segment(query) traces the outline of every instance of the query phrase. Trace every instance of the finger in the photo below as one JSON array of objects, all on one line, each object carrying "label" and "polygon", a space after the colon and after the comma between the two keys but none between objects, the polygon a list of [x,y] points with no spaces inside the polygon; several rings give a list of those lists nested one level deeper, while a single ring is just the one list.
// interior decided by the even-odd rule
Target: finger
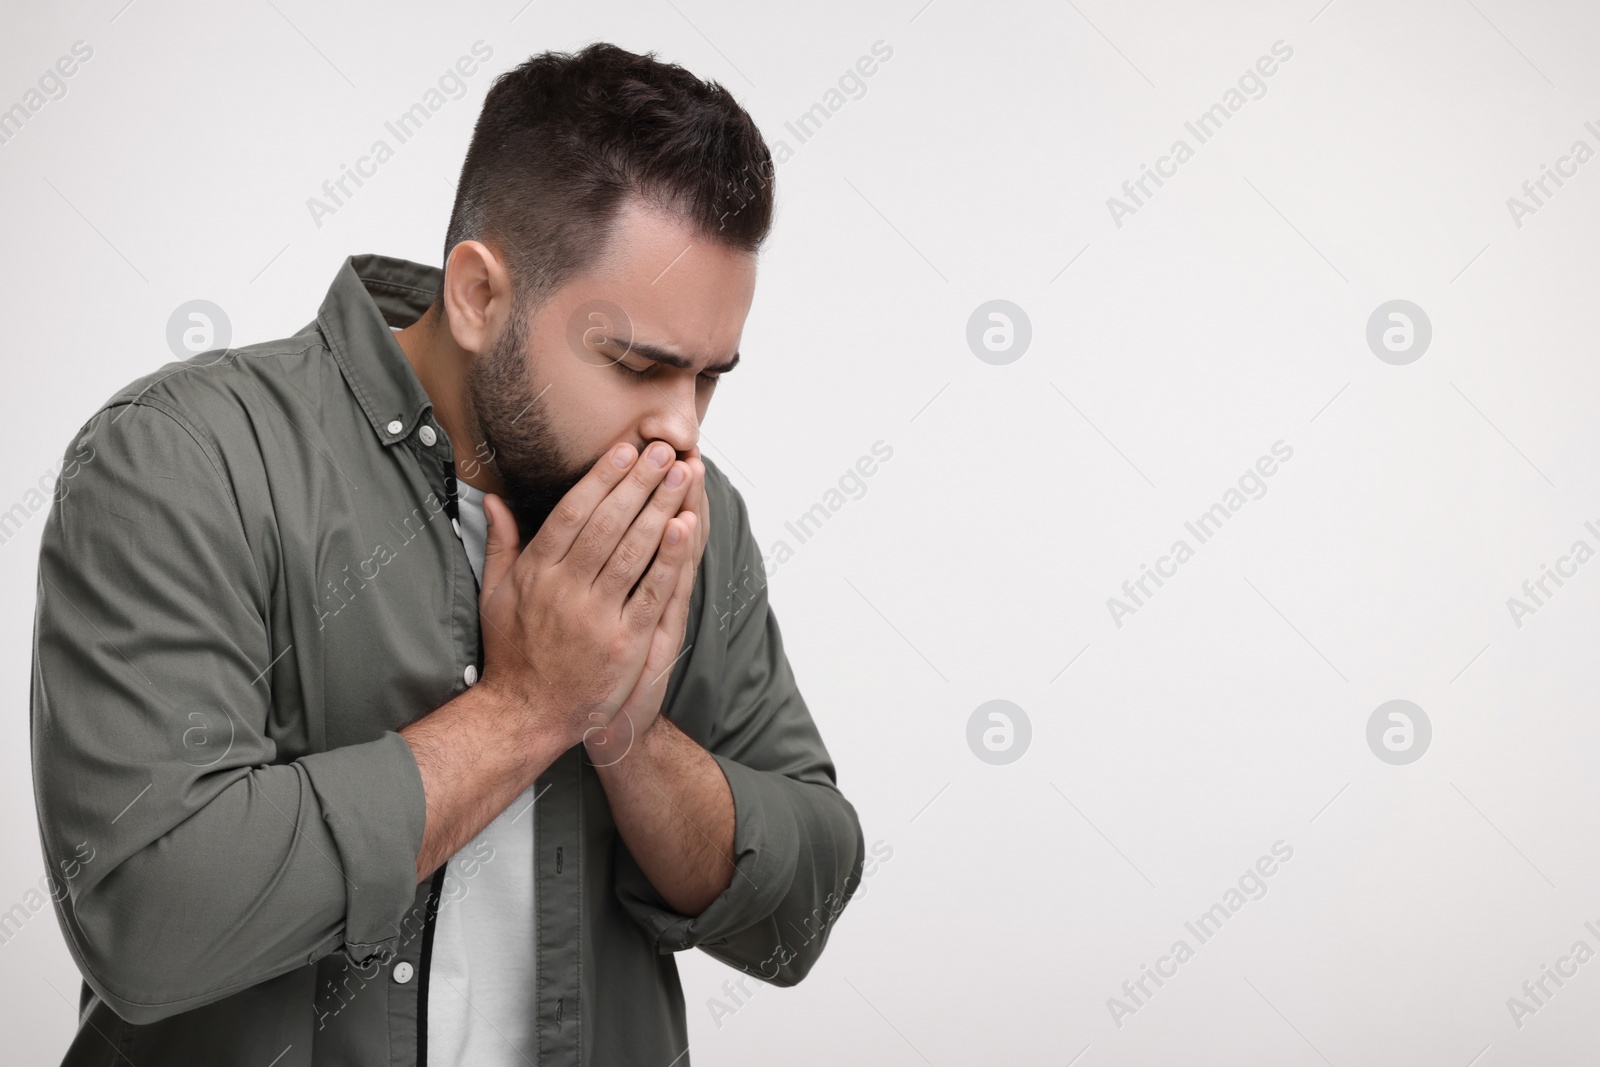
[{"label": "finger", "polygon": [[693,559],[698,563],[709,537],[710,528],[709,501],[705,478],[705,468],[697,449],[685,459],[695,471],[695,479],[685,501],[684,508],[695,512],[699,519],[696,545]]},{"label": "finger", "polygon": [[688,613],[697,577],[698,561],[691,555],[681,570],[678,584],[674,591],[673,596],[664,609],[662,625],[670,628],[673,648],[680,645],[686,629]]},{"label": "finger", "polygon": [[703,552],[711,531],[711,517],[709,511],[709,495],[706,485],[706,469],[703,461],[697,455],[695,462],[698,469],[698,477],[699,497],[701,506],[697,513],[701,520],[698,528],[699,544],[699,551],[696,558]]},{"label": "finger", "polygon": [[660,544],[667,522],[678,514],[690,488],[690,473],[688,464],[677,462],[672,465],[666,476],[655,489],[643,511],[639,513],[597,577],[594,584],[597,591],[619,600],[637,581]]},{"label": "finger", "polygon": [[[688,539],[691,547],[668,602],[663,610],[658,629],[665,630],[676,620],[680,623],[686,623],[689,600],[693,593],[699,564],[693,555],[692,548],[695,540],[692,536]],[[698,517],[694,520],[698,523]]]},{"label": "finger", "polygon": [[[682,462],[686,464],[690,474],[690,481],[683,505],[683,510],[697,512],[704,518],[705,499],[706,495],[703,463],[698,458],[696,453],[692,451],[682,456]],[[703,521],[701,525],[703,531],[704,525]]]},{"label": "finger", "polygon": [[691,557],[680,570],[678,581],[653,634],[645,665],[633,691],[624,703],[623,710],[647,707],[659,707],[662,693],[674,666],[686,651],[683,643],[687,628],[687,619],[695,584],[696,563]]},{"label": "finger", "polygon": [[686,629],[688,597],[692,591],[692,582],[684,582],[691,569],[687,564],[680,570],[680,578],[662,613],[661,618],[653,634],[647,659],[634,691],[624,705],[626,709],[642,701],[648,702],[667,681],[672,667],[682,652],[682,644]]},{"label": "finger", "polygon": [[636,633],[645,633],[656,626],[686,564],[695,529],[695,517],[692,513],[676,516],[667,523],[655,561],[625,605],[624,610],[629,623]]},{"label": "finger", "polygon": [[688,559],[680,570],[679,578],[654,632],[644,668],[633,692],[624,705],[624,709],[637,706],[659,706],[662,691],[669,680],[673,667],[685,651],[683,643],[687,627],[687,617],[694,586],[693,559]]},{"label": "finger", "polygon": [[667,443],[658,441],[647,446],[645,454],[593,509],[592,513],[561,561],[564,566],[574,577],[593,582],[673,462],[676,453]]},{"label": "finger", "polygon": [[562,497],[530,542],[529,549],[545,562],[556,563],[565,557],[591,517],[595,509],[630,472],[638,460],[638,453],[631,444],[623,443],[612,448],[596,462],[582,479]]},{"label": "finger", "polygon": [[499,585],[511,571],[519,555],[518,529],[515,519],[509,508],[498,495],[484,494],[483,507],[488,525],[479,603],[485,604]]}]

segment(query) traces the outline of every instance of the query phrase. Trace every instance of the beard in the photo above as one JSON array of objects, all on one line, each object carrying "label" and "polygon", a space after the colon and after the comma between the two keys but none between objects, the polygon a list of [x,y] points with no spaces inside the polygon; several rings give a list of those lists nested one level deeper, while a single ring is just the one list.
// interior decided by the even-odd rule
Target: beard
[{"label": "beard", "polygon": [[487,452],[487,461],[498,473],[503,489],[503,498],[516,520],[520,543],[526,546],[561,499],[583,478],[599,459],[599,454],[584,463],[567,463],[552,425],[546,400],[532,388],[528,372],[530,357],[525,353],[526,321],[520,310],[514,310],[507,324],[485,357],[473,361],[466,378],[468,401]]}]

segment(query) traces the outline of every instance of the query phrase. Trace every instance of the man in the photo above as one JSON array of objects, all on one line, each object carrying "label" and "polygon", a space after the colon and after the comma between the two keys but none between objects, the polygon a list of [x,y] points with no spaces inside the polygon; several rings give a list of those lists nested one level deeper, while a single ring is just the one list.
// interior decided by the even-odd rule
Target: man
[{"label": "man", "polygon": [[173,363],[134,382],[94,413],[69,446],[76,463],[43,533],[34,655],[31,733],[40,826],[61,926],[85,981],[69,1064],[539,1064],[687,1064],[684,1004],[671,953],[695,946],[759,979],[788,986],[808,973],[861,874],[862,833],[790,671],[741,495],[696,444],[718,378],[733,368],[772,211],[770,155],[753,122],[724,89],[648,57],[597,44],[574,55],[544,54],[501,76],[489,92],[461,174],[442,270],[369,254],[346,260],[314,321],[289,338]]}]

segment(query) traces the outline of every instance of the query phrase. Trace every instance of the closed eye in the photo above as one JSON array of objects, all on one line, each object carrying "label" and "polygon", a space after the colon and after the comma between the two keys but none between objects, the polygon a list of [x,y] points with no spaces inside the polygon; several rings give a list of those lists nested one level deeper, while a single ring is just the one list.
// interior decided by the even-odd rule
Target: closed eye
[{"label": "closed eye", "polygon": [[[631,377],[642,380],[650,377],[661,364],[653,362],[650,366],[642,370],[635,369],[618,360],[611,364]],[[721,378],[720,374],[709,374],[701,373],[697,377],[705,382],[715,383]]]}]

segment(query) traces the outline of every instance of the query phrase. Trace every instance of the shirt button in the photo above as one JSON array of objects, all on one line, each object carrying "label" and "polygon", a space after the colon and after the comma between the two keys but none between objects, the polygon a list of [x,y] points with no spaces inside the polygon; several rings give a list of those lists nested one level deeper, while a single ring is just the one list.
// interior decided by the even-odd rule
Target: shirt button
[{"label": "shirt button", "polygon": [[432,427],[424,424],[419,431],[419,437],[423,445],[430,447],[436,443],[437,436]]},{"label": "shirt button", "polygon": [[474,685],[478,679],[478,671],[475,665],[469,663],[463,671],[463,677],[466,684],[470,686]]},{"label": "shirt button", "polygon": [[458,538],[463,536],[461,528],[458,519],[452,518],[451,522],[454,531]]},{"label": "shirt button", "polygon": [[391,434],[398,434],[403,428],[403,423],[397,419],[389,422],[386,427],[387,432]]},{"label": "shirt button", "polygon": [[412,964],[403,961],[396,964],[393,969],[392,974],[395,981],[400,984],[404,984],[409,982],[413,975],[414,971]]}]

